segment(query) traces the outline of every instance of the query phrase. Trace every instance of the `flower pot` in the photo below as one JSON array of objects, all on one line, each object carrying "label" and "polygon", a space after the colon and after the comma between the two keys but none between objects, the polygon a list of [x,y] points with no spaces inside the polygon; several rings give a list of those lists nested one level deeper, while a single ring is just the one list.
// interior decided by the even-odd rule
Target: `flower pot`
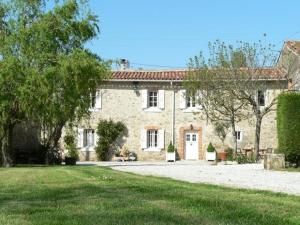
[{"label": "flower pot", "polygon": [[216,152],[206,152],[206,160],[209,161],[215,161],[216,159]]},{"label": "flower pot", "polygon": [[216,153],[218,154],[218,159],[220,159],[222,161],[226,161],[227,159],[227,152],[222,151],[224,152],[220,152]]},{"label": "flower pot", "polygon": [[171,161],[175,162],[176,160],[176,152],[175,151],[173,152],[166,152],[166,161]]},{"label": "flower pot", "polygon": [[76,165],[77,158],[75,157],[65,157],[65,165]]}]

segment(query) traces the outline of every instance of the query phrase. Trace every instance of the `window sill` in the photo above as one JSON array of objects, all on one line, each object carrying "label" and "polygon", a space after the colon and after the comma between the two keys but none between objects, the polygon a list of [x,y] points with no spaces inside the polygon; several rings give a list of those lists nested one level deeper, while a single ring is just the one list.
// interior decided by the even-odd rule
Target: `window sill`
[{"label": "window sill", "polygon": [[97,112],[101,110],[102,109],[96,108],[90,108],[89,111],[92,112]]},{"label": "window sill", "polygon": [[157,107],[150,107],[143,110],[146,112],[152,112],[157,113],[162,112],[162,109],[161,109]]},{"label": "window sill", "polygon": [[201,110],[201,108],[197,107],[190,107],[183,110],[184,113],[189,113],[200,112]]},{"label": "window sill", "polygon": [[80,151],[87,152],[91,152],[95,151],[95,146],[91,146],[87,147],[84,147],[80,148]]},{"label": "window sill", "polygon": [[148,152],[159,152],[162,150],[159,148],[145,148],[147,149],[143,149],[143,151]]}]

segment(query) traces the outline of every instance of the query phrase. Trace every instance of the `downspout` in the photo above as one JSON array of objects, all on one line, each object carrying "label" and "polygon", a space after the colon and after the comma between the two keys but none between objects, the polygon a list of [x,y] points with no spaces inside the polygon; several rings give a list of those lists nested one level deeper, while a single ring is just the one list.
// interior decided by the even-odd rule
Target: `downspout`
[{"label": "downspout", "polygon": [[173,81],[171,81],[172,97],[172,143],[175,147],[175,135],[174,131],[175,127],[174,129],[175,125],[175,90],[173,85]]}]

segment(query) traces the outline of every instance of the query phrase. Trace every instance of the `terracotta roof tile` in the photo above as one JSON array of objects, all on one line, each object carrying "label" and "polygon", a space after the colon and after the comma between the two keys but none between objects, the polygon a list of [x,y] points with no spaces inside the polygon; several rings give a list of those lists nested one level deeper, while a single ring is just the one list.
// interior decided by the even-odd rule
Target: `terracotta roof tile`
[{"label": "terracotta roof tile", "polygon": [[[182,81],[188,75],[189,71],[187,70],[179,70],[157,71],[148,71],[136,70],[138,71],[130,70],[125,70],[123,71],[113,71],[112,74],[112,79],[115,80],[151,80],[160,81],[158,80],[165,81],[171,80],[176,81]],[[258,70],[260,74],[260,78],[265,79],[272,79],[277,78],[279,77],[284,78],[284,73],[281,69],[277,68],[266,68],[264,69],[260,69]]]}]

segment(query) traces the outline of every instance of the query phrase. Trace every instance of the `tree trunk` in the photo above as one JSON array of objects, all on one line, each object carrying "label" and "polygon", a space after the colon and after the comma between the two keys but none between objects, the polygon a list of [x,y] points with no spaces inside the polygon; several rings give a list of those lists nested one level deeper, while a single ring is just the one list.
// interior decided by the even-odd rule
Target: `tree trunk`
[{"label": "tree trunk", "polygon": [[236,157],[237,153],[237,140],[236,135],[235,122],[233,119],[231,122],[232,133],[234,144],[234,149],[233,154],[234,158]]},{"label": "tree trunk", "polygon": [[260,142],[260,138],[261,128],[262,118],[260,114],[256,115],[256,120],[255,137],[255,141],[254,152],[254,156],[257,162],[259,159],[259,154]]},{"label": "tree trunk", "polygon": [[1,150],[2,166],[7,167],[9,167],[15,165],[15,156],[14,149],[12,145],[13,141],[13,134],[14,124],[10,124],[4,128],[4,135],[1,139]]},{"label": "tree trunk", "polygon": [[46,156],[45,163],[48,164],[54,164],[55,158],[55,153],[57,153],[58,152],[54,152],[58,149],[58,144],[61,137],[63,126],[64,128],[65,122],[61,122],[61,123],[57,125],[57,126],[53,131],[51,135],[49,137],[50,139],[46,142],[48,143],[46,147],[45,145],[46,151]]},{"label": "tree trunk", "polygon": [[1,140],[1,166],[5,167],[9,167],[10,165],[9,156],[7,154],[7,145],[5,137],[2,137]]}]

